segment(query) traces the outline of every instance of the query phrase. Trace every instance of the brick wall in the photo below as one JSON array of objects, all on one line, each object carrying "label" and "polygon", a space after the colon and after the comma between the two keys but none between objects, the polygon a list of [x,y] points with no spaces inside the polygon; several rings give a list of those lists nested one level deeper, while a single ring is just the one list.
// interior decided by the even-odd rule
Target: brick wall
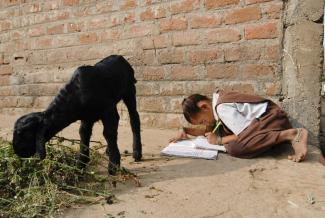
[{"label": "brick wall", "polygon": [[[201,93],[210,95],[216,86],[228,90],[235,90],[246,93],[256,93],[277,100],[281,97],[281,47],[283,31],[282,12],[283,4],[281,0],[122,0],[33,0],[0,0],[0,113],[9,114],[20,114],[44,109],[49,103],[62,85],[67,81],[77,66],[85,64],[92,64],[111,54],[120,54],[126,56],[136,71],[138,99],[138,107],[143,125],[168,128],[178,127],[179,123],[184,121],[180,113],[180,103],[184,96],[194,93]],[[123,120],[127,120],[127,114],[123,105],[118,105]]]}]

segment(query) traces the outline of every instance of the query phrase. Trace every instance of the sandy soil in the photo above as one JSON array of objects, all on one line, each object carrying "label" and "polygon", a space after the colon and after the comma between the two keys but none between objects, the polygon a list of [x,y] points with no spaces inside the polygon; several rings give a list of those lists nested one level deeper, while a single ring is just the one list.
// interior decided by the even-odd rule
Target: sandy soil
[{"label": "sandy soil", "polygon": [[[307,217],[325,217],[325,168],[318,161],[320,155],[318,149],[314,147],[310,147],[306,162],[300,163],[293,163],[285,158],[292,151],[289,145],[279,146],[261,157],[249,160],[233,158],[226,154],[220,153],[217,160],[208,160],[181,158],[173,158],[160,156],[160,151],[167,143],[168,138],[174,135],[175,131],[169,130],[143,129],[142,133],[143,141],[144,161],[135,164],[130,156],[122,158],[122,165],[138,175],[142,186],[138,188],[132,180],[122,184],[118,183],[113,192],[119,201],[111,206],[105,203],[66,209],[61,217],[114,217],[118,218],[127,217],[187,217],[236,217]],[[122,152],[126,150],[131,151],[131,131],[129,127],[119,127],[119,145]],[[15,117],[0,116],[0,136],[10,138]],[[61,135],[72,138],[78,138],[78,124],[74,124],[64,130]],[[95,126],[93,139],[103,140],[101,134],[102,128],[99,123]]]}]

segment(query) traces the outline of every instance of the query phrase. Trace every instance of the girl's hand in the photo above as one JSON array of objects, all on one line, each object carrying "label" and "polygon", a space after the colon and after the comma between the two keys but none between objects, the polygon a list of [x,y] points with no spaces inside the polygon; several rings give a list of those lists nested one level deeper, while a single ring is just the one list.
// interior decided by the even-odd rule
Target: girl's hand
[{"label": "girl's hand", "polygon": [[217,144],[217,137],[214,133],[210,132],[206,132],[208,133],[205,133],[205,137],[206,136],[209,143],[212,144]]},{"label": "girl's hand", "polygon": [[187,139],[189,139],[188,135],[183,131],[181,131],[177,136],[170,139],[169,138],[169,143],[172,143]]}]

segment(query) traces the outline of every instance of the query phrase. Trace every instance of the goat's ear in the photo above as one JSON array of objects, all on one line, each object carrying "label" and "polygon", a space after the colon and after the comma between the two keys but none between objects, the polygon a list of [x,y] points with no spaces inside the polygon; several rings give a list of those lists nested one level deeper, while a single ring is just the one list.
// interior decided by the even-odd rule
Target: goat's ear
[{"label": "goat's ear", "polygon": [[43,131],[40,131],[36,136],[36,152],[38,153],[41,160],[45,159],[46,155],[46,149],[45,144],[46,142],[44,136]]},{"label": "goat's ear", "polygon": [[36,115],[36,113],[32,113],[24,116],[17,120],[15,126],[15,130],[16,130],[18,134],[24,131],[28,130],[32,128],[37,128],[42,119],[43,118],[39,115]]},{"label": "goat's ear", "polygon": [[[15,129],[19,135],[20,131],[21,132],[28,130],[32,128],[34,128],[40,123],[41,119],[38,117],[34,116],[32,117],[31,115],[27,115],[24,121],[20,122],[19,123],[20,119],[17,123],[16,121],[15,128]],[[26,119],[27,118],[29,119]]]}]

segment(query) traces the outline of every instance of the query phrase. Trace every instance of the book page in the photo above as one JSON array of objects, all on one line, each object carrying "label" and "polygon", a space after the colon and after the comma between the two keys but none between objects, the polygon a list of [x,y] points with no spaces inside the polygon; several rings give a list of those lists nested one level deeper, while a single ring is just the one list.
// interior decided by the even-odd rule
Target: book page
[{"label": "book page", "polygon": [[225,147],[221,145],[217,145],[211,144],[209,143],[206,137],[200,136],[196,138],[193,140],[193,144],[194,143],[196,148],[202,149],[213,150],[217,150],[221,151],[226,152],[226,151]]}]

